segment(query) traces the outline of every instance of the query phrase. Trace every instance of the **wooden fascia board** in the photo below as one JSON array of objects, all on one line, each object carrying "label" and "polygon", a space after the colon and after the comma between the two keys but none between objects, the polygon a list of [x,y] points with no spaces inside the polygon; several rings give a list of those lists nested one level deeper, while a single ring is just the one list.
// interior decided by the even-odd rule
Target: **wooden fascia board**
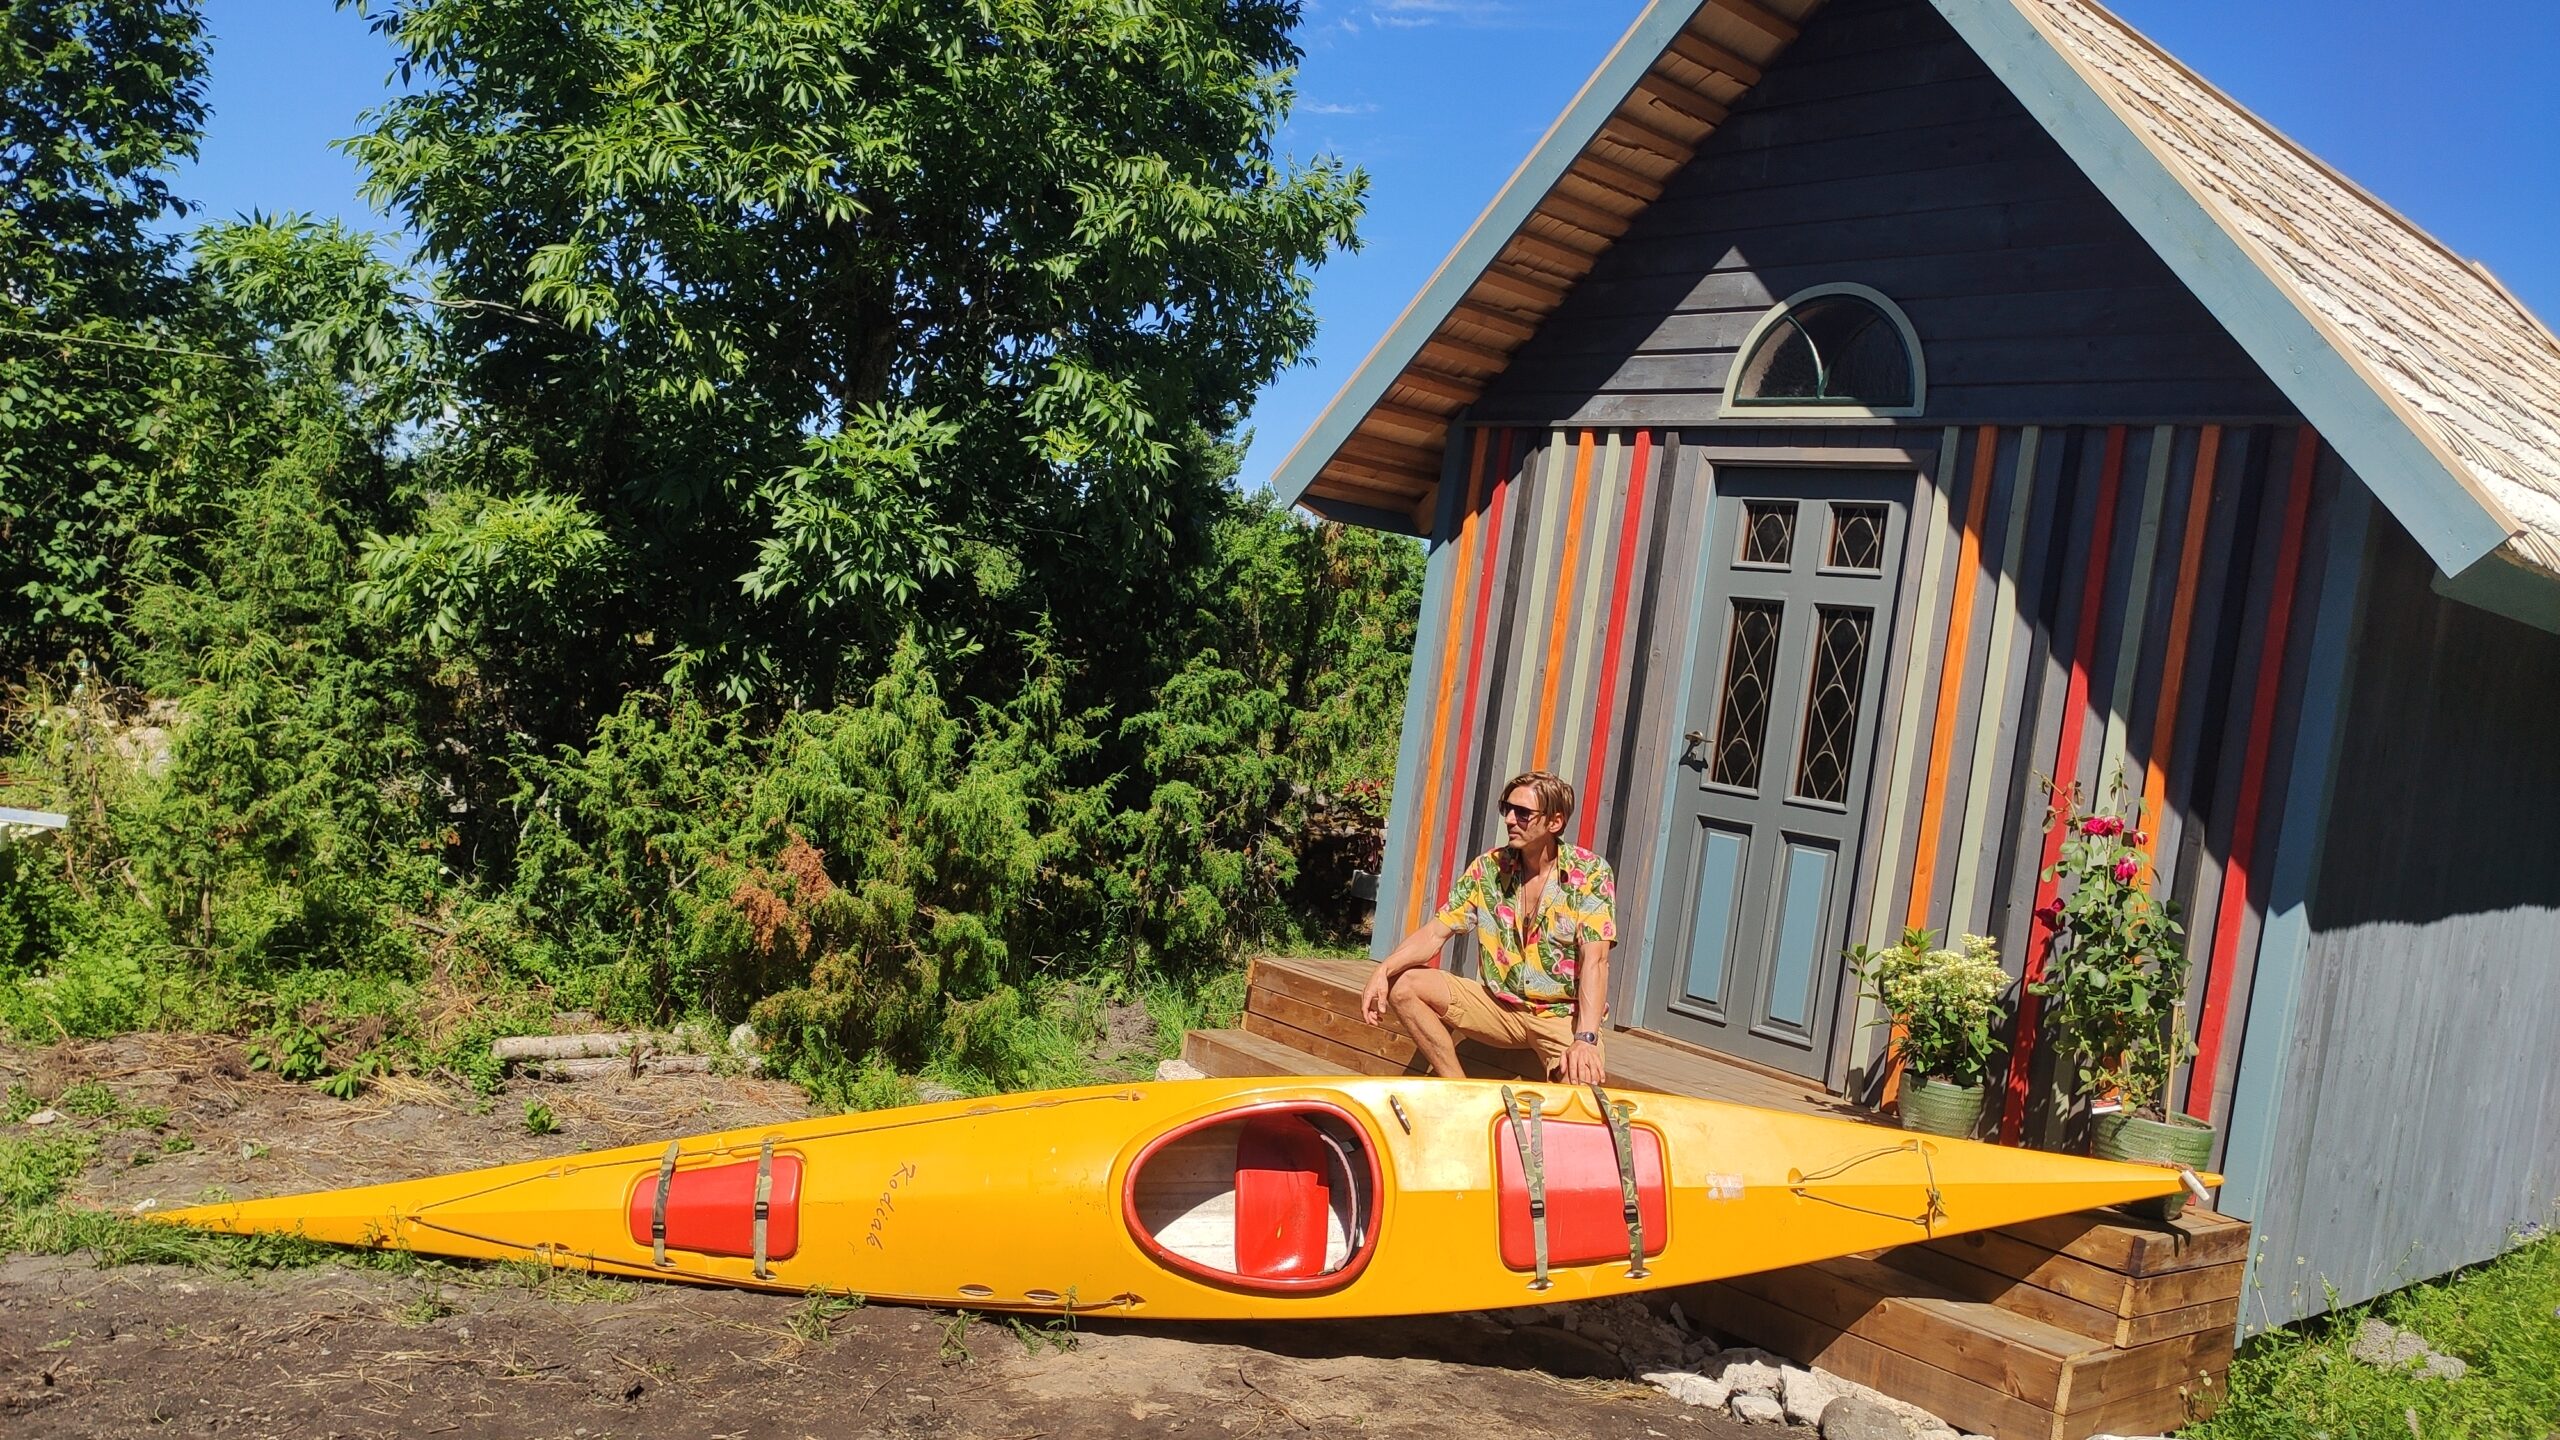
[{"label": "wooden fascia board", "polygon": [[1298,503],[1322,519],[1418,538],[1427,538],[1425,532],[1415,525],[1410,513],[1367,506],[1320,495],[1310,495]]},{"label": "wooden fascia board", "polygon": [[2441,595],[2547,632],[2560,634],[2560,579],[2518,560],[2511,551],[2504,550],[2453,576],[2438,573],[2430,584]]},{"label": "wooden fascia board", "polygon": [[1284,503],[1297,503],[1328,459],[1418,353],[1575,160],[1700,8],[1696,0],[1651,0],[1633,25],[1431,278],[1368,355],[1274,473],[1270,485]]},{"label": "wooden fascia board", "polygon": [[1940,13],[2190,291],[2307,418],[2447,575],[2457,575],[2499,550],[2519,527],[2481,492],[2406,410],[2204,196],[2195,191],[2141,129],[2115,110],[2102,88],[2016,0],[1929,0]]}]

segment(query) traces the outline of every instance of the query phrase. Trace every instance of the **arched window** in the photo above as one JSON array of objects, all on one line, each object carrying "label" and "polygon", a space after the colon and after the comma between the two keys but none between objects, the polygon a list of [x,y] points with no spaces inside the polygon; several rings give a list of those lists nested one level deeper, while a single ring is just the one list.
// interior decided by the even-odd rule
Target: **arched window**
[{"label": "arched window", "polygon": [[1776,307],[1755,326],[1740,350],[1725,393],[1724,410],[1767,410],[1815,416],[1909,416],[1921,413],[1925,399],[1925,371],[1915,333],[1900,308],[1877,291],[1854,284],[1831,284],[1805,290]]}]

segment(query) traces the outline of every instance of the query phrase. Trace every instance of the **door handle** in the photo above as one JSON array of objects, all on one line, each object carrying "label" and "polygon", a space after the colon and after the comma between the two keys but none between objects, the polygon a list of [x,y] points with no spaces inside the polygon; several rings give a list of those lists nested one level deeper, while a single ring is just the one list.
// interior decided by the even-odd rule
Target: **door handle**
[{"label": "door handle", "polygon": [[1701,763],[1696,758],[1696,753],[1699,747],[1707,743],[1708,737],[1700,731],[1694,729],[1684,732],[1684,748],[1679,761],[1684,765],[1691,765]]}]

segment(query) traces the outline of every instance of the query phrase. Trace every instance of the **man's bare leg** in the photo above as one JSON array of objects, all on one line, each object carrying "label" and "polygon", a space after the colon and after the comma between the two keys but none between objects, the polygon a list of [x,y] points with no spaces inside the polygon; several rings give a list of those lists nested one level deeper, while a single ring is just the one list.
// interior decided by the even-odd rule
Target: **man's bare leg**
[{"label": "man's bare leg", "polygon": [[1437,1077],[1459,1079],[1467,1078],[1456,1053],[1454,1038],[1445,1018],[1451,999],[1447,976],[1440,969],[1421,965],[1395,976],[1389,998],[1405,1029]]}]

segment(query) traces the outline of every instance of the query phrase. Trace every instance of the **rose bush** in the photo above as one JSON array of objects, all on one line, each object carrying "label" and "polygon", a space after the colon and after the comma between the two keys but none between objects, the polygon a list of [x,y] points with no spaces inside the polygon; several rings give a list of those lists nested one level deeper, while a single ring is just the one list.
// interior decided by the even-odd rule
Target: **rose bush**
[{"label": "rose bush", "polygon": [[2093,1100],[2116,1095],[2126,1112],[2159,1115],[2170,1076],[2195,1050],[2182,1019],[2189,964],[2174,905],[2152,895],[2148,884],[2150,835],[2122,812],[2125,785],[2119,776],[2106,809],[2079,809],[2076,792],[2057,796],[2049,823],[2067,826],[2058,861],[2042,877],[2057,883],[2058,898],[2036,909],[2035,921],[2052,934],[2045,972],[2027,988],[2046,1002],[2049,1023],[2075,1061],[2078,1093]]}]

